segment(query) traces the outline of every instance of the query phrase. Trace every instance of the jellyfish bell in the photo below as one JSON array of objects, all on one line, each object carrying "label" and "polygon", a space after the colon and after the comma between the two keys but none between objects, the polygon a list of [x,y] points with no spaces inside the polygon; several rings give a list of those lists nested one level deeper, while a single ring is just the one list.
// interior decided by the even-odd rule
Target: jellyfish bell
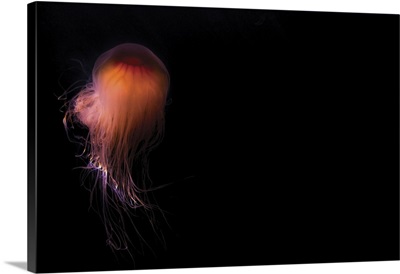
[{"label": "jellyfish bell", "polygon": [[[95,112],[99,113],[107,114],[107,117],[94,117],[83,112],[80,116],[80,120],[90,128],[94,124],[98,123],[97,118],[104,119],[126,119],[129,127],[142,125],[150,130],[152,124],[155,126],[159,126],[160,119],[163,114],[169,83],[169,75],[164,65],[158,57],[148,49],[143,46],[136,44],[122,44],[102,54],[95,63],[92,76],[93,80],[92,86],[94,94],[89,94],[97,101],[102,109]],[[113,125],[118,127],[118,123],[114,120]]]},{"label": "jellyfish bell", "polygon": [[[71,122],[84,125],[88,130],[86,154],[88,161],[88,168],[96,173],[96,180],[103,195],[103,204],[110,204],[119,211],[126,211],[126,208],[134,208],[143,207],[147,209],[151,207],[146,201],[146,185],[149,181],[147,162],[148,154],[162,139],[164,128],[164,111],[169,85],[169,74],[163,62],[149,49],[139,44],[126,43],[117,46],[100,55],[96,61],[92,73],[92,82],[83,89],[71,100],[66,115]],[[124,239],[123,232],[123,227],[119,230],[112,227],[112,221],[105,220],[107,233],[119,231],[121,235],[114,236],[120,242]],[[106,220],[109,216],[106,209],[103,213]],[[119,219],[114,223],[122,223]],[[111,214],[115,219],[115,214]]]},{"label": "jellyfish bell", "polygon": [[146,95],[145,92],[157,92],[152,94],[157,100],[165,101],[167,88],[168,90],[169,78],[168,73],[164,65],[158,57],[148,49],[143,46],[136,44],[122,44],[106,52],[99,57],[94,66],[93,74],[94,84],[99,87],[98,93],[119,92],[120,97],[115,94],[104,94],[104,99],[108,99],[108,97],[124,99],[129,99],[129,96],[133,96]]}]

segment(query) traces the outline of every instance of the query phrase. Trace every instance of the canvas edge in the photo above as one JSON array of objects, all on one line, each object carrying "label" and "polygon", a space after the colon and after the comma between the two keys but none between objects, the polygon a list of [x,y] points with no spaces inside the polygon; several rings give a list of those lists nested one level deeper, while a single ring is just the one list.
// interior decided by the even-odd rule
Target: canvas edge
[{"label": "canvas edge", "polygon": [[37,206],[37,189],[36,185],[37,181],[37,62],[36,58],[37,50],[37,2],[27,4],[27,31],[28,29],[27,46],[27,66],[28,70],[27,73],[28,77],[27,82],[27,116],[28,126],[27,130],[28,150],[28,176],[27,181],[28,187],[27,191],[28,195],[27,212],[28,212],[27,229],[28,233],[27,238],[28,240],[27,245],[27,270],[31,272],[37,272]]},{"label": "canvas edge", "polygon": [[[398,41],[397,45],[398,51],[398,66],[397,70],[398,84],[398,106],[400,106],[400,18],[400,14],[397,15],[398,23],[397,29],[398,31]],[[399,162],[399,187],[398,189],[399,193],[398,199],[399,197],[398,203],[399,201],[399,213],[400,211],[400,137],[399,139],[399,146],[398,150]],[[400,260],[400,241],[398,243],[398,256],[397,260]],[[400,124],[398,124],[398,129],[399,135],[397,136],[400,136]],[[398,218],[399,224],[398,228],[400,228],[400,215],[399,216],[399,220]],[[398,231],[399,238],[398,239],[400,240],[400,229]],[[400,107],[399,108],[399,120],[400,118]]]}]

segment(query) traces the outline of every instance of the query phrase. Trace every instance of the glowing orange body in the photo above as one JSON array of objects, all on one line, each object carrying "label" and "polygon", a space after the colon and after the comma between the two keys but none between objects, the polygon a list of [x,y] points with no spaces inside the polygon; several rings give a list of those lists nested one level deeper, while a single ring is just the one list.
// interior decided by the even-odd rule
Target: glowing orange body
[{"label": "glowing orange body", "polygon": [[[75,116],[79,122],[87,127],[89,132],[87,155],[89,162],[89,168],[99,172],[97,178],[103,194],[103,201],[105,205],[110,204],[120,213],[128,207],[135,208],[142,207],[149,210],[151,206],[147,203],[146,188],[146,181],[148,180],[147,157],[150,151],[160,142],[164,128],[164,108],[169,85],[169,75],[164,65],[156,55],[143,46],[136,44],[122,44],[104,53],[97,59],[93,71],[93,82],[84,89],[72,100],[70,109],[66,116],[71,115]],[[106,221],[116,217],[105,210],[104,215],[106,230],[109,236],[109,242],[114,248],[119,249],[125,244],[127,236],[123,233],[123,227],[119,227],[112,221]]]}]

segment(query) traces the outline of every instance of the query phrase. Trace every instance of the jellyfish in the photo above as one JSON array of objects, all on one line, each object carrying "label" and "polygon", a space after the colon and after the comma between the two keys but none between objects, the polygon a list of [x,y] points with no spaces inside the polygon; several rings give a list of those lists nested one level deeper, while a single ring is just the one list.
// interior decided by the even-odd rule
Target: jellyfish
[{"label": "jellyfish", "polygon": [[107,243],[114,249],[126,249],[129,238],[125,230],[125,222],[122,216],[124,212],[141,208],[151,212],[153,205],[147,201],[151,182],[148,169],[148,161],[149,153],[161,142],[164,131],[164,116],[165,106],[170,80],[168,71],[162,61],[150,50],[144,46],[132,43],[125,43],[117,46],[107,51],[98,57],[93,67],[91,82],[82,88],[68,103],[63,122],[67,130],[78,125],[86,130],[87,135],[82,137],[84,145],[82,156],[86,161],[86,169],[93,175],[94,181],[93,188],[97,188],[101,201],[101,214],[107,235]]}]

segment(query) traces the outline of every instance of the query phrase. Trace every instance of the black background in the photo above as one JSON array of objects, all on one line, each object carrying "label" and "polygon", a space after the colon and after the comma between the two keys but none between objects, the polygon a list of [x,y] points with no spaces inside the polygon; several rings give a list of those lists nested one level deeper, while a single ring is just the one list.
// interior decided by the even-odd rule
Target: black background
[{"label": "black background", "polygon": [[[37,264],[39,272],[112,270],[125,269],[231,266],[244,265],[391,260],[399,259],[399,19],[396,15],[305,12],[80,4],[37,3],[38,75],[38,163]],[[115,255],[106,245],[104,227],[95,212],[89,209],[89,192],[81,185],[81,171],[73,169],[83,163],[75,157],[78,148],[68,141],[62,122],[62,101],[57,99],[69,86],[76,87],[90,81],[92,65],[101,53],[121,43],[140,43],[149,48],[163,61],[170,73],[171,81],[168,104],[166,108],[166,129],[164,141],[150,156],[151,177],[156,185],[171,184],[153,194],[166,213],[167,224],[160,219],[159,227],[165,238],[166,248],[154,238],[154,231],[137,221],[142,234],[154,250],[144,247],[141,252],[134,251],[134,263],[117,251]],[[140,250],[143,245],[133,231],[128,231]]]}]

